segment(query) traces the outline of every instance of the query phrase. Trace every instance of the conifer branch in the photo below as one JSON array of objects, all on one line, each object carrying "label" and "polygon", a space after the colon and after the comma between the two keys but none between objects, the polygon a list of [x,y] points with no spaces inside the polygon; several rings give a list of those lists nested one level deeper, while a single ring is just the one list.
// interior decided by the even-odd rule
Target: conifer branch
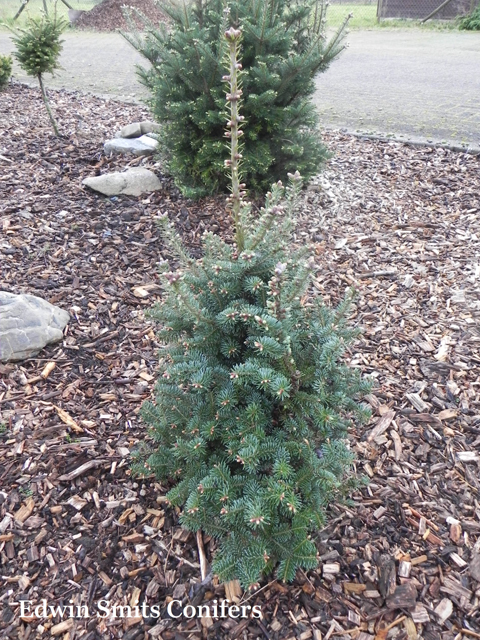
[{"label": "conifer branch", "polygon": [[227,104],[229,108],[230,119],[227,123],[227,129],[225,136],[230,139],[230,159],[225,161],[225,165],[231,169],[231,194],[229,198],[235,229],[235,235],[238,252],[242,252],[244,248],[245,238],[244,230],[240,217],[241,210],[244,205],[243,201],[245,184],[240,182],[240,166],[242,157],[240,139],[243,134],[239,124],[245,119],[239,113],[239,105],[242,92],[240,84],[240,72],[242,65],[238,62],[240,49],[241,31],[232,27],[224,33],[229,45],[228,49],[229,75],[223,78],[229,85],[229,93],[227,93]]}]

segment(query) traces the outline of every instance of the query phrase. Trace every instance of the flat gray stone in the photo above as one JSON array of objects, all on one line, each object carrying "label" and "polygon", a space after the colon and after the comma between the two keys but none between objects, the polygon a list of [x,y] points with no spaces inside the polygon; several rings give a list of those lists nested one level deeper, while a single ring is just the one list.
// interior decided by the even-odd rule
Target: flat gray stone
[{"label": "flat gray stone", "polygon": [[142,121],[140,124],[142,135],[150,133],[158,133],[160,130],[160,125],[154,122],[150,121]]},{"label": "flat gray stone", "polygon": [[36,355],[41,349],[47,345],[61,340],[63,336],[63,330],[69,320],[69,314],[64,310],[36,296],[25,294],[16,295],[5,291],[0,291],[0,361],[5,362],[22,360]]},{"label": "flat gray stone", "polygon": [[106,155],[115,154],[133,154],[137,156],[145,156],[153,154],[154,150],[151,145],[148,145],[138,139],[134,139],[114,138],[104,143],[104,152]]},{"label": "flat gray stone", "polygon": [[158,145],[158,141],[154,138],[148,135],[142,135],[141,137],[137,139],[139,143],[140,142],[155,151],[157,149]]},{"label": "flat gray stone", "polygon": [[136,122],[131,124],[127,125],[121,129],[116,137],[129,139],[132,138],[139,138],[142,134],[147,132],[142,131],[141,123]]},{"label": "flat gray stone", "polygon": [[81,183],[106,196],[122,195],[120,194],[138,196],[144,193],[149,193],[158,190],[162,188],[161,182],[153,172],[144,168],[139,167],[129,169],[123,172],[117,172],[84,179]]},{"label": "flat gray stone", "polygon": [[160,130],[160,125],[154,122],[150,121],[143,121],[139,123],[133,123],[126,126],[116,133],[114,137],[127,139],[138,138],[143,135],[151,133],[158,133]]}]

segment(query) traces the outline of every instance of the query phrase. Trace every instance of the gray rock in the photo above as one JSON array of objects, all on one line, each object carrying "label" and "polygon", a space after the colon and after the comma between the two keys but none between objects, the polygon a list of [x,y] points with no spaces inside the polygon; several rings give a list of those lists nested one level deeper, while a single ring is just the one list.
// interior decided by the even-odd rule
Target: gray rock
[{"label": "gray rock", "polygon": [[142,121],[140,124],[142,134],[154,133],[158,133],[160,130],[160,125],[154,122],[148,121]]},{"label": "gray rock", "polygon": [[151,171],[147,169],[139,167],[129,169],[123,172],[117,172],[84,179],[81,183],[107,196],[121,195],[121,194],[137,196],[161,189],[161,183],[157,176]]},{"label": "gray rock", "polygon": [[137,156],[144,156],[153,154],[154,150],[151,146],[146,144],[138,139],[133,139],[115,138],[104,143],[104,152],[106,155],[113,154],[133,154]]},{"label": "gray rock", "polygon": [[22,360],[35,355],[48,344],[60,341],[63,336],[63,330],[69,320],[69,314],[65,311],[36,296],[25,294],[16,295],[5,291],[0,291],[0,362]]},{"label": "gray rock", "polygon": [[137,139],[138,141],[152,149],[154,151],[157,149],[158,145],[158,141],[154,138],[148,135],[142,135],[141,137]]},{"label": "gray rock", "polygon": [[142,130],[141,123],[136,122],[131,124],[127,125],[120,130],[116,137],[129,139],[130,138],[137,138],[141,136],[144,132]]}]

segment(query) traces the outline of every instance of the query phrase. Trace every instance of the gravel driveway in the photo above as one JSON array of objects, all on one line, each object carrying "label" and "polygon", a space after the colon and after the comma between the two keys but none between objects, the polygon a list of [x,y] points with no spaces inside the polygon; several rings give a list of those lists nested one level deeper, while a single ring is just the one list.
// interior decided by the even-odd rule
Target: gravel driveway
[{"label": "gravel driveway", "polygon": [[372,133],[393,134],[411,139],[421,139],[458,144],[467,144],[480,148],[480,34],[471,32],[445,32],[412,30],[355,31],[348,36],[349,47],[326,73],[318,77],[314,100],[318,107],[322,122],[331,127]]},{"label": "gravel driveway", "polygon": [[[319,76],[314,100],[320,112],[322,125],[331,128],[343,128],[349,131],[391,135],[402,138],[447,142],[480,147],[480,35],[469,32],[442,32],[410,30],[393,30],[353,31],[348,37],[349,47],[324,75]],[[147,94],[135,76],[134,64],[144,61],[120,35],[112,33],[70,32],[64,36],[65,42],[61,60],[63,69],[47,81],[48,86],[87,91],[99,95],[108,95],[131,101],[141,100]],[[0,31],[0,54],[9,52],[13,49],[8,32]],[[15,78],[24,81],[26,77],[15,65]]]}]

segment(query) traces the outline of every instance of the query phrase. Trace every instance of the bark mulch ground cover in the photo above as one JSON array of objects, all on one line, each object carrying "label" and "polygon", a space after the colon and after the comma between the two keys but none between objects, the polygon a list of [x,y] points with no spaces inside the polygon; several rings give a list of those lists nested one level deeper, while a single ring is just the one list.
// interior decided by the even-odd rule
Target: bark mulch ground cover
[{"label": "bark mulch ground cover", "polygon": [[[316,536],[320,561],[317,571],[299,572],[293,584],[281,584],[272,577],[255,593],[242,595],[240,601],[262,606],[263,619],[168,618],[165,607],[172,598],[195,606],[225,597],[225,587],[214,578],[202,585],[196,539],[179,527],[177,514],[164,504],[165,489],[152,478],[138,480],[130,475],[130,452],[146,434],[137,413],[154,388],[158,344],[145,312],[159,297],[158,261],[167,257],[154,218],[166,211],[196,253],[203,229],[229,234],[223,197],[195,203],[184,200],[153,160],[103,157],[102,142],[122,125],[146,117],[143,108],[65,92],[52,92],[52,102],[65,137],[53,137],[38,91],[13,84],[0,95],[0,223],[1,289],[40,295],[72,314],[63,342],[46,348],[35,359],[0,365],[0,637],[22,640],[38,638],[195,640],[201,638],[351,640],[468,640],[480,637],[480,193],[479,158],[447,151],[360,140],[336,132],[324,135],[335,155],[324,173],[310,183],[300,201],[297,241],[310,243],[318,265],[314,287],[329,305],[339,302],[348,286],[358,290],[351,320],[363,329],[363,336],[348,353],[349,363],[373,378],[375,385],[367,400],[374,411],[370,423],[349,433],[358,471],[370,480],[346,506],[332,506],[328,526]],[[104,198],[80,186],[84,177],[141,163],[157,171],[165,189],[147,198]],[[39,604],[43,597],[50,606],[88,605],[91,616],[20,617],[20,600]],[[101,600],[132,608],[132,617],[95,615]],[[143,604],[160,604],[161,618],[135,613]],[[212,554],[213,542],[205,537],[206,555]]]}]

